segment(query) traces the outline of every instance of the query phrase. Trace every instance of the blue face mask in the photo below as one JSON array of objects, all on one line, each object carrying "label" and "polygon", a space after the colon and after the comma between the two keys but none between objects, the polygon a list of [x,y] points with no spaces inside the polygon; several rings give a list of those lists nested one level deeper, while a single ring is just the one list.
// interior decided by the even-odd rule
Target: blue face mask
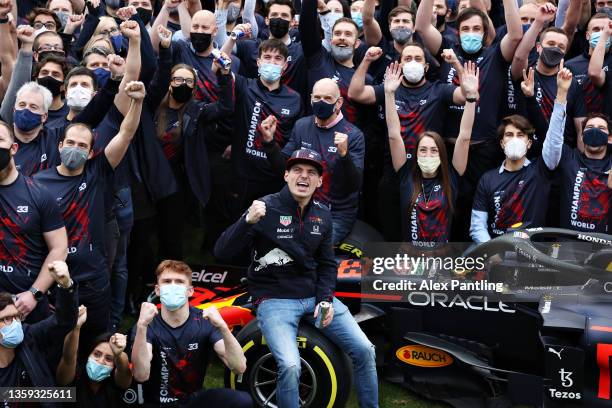
[{"label": "blue face mask", "polygon": [[23,340],[24,336],[22,326],[20,320],[14,319],[12,323],[0,329],[0,334],[2,335],[2,339],[0,341],[1,345],[7,348],[15,348],[21,344]]},{"label": "blue face mask", "polygon": [[[599,42],[599,41],[601,37],[601,32],[597,32],[591,34],[589,42],[591,48],[595,48]],[[610,47],[611,43],[611,39],[609,36],[606,41],[606,45],[605,46],[607,51]]]},{"label": "blue face mask", "polygon": [[110,71],[103,68],[95,68],[97,69],[93,70],[93,74],[95,75],[98,87],[99,88],[104,87],[104,86],[110,77],[111,74]]},{"label": "blue face mask", "polygon": [[523,24],[522,27],[523,33],[526,33],[528,31],[531,26],[531,24]]},{"label": "blue face mask", "polygon": [[583,133],[583,140],[585,145],[596,147],[603,146],[607,144],[608,138],[608,134],[600,129],[596,128],[588,128]]},{"label": "blue face mask", "polygon": [[470,33],[466,34],[460,34],[461,46],[466,53],[471,54],[478,52],[482,48],[483,36],[479,34],[472,34]]},{"label": "blue face mask", "polygon": [[114,36],[109,37],[113,47],[116,54],[119,54],[122,49],[123,41],[123,36],[124,35],[121,34]]},{"label": "blue face mask", "polygon": [[34,129],[42,123],[42,115],[33,112],[26,108],[19,110],[14,111],[14,123],[17,128],[25,132],[28,132]]},{"label": "blue face mask", "polygon": [[351,15],[352,20],[355,22],[360,29],[364,26],[363,25],[362,13],[358,12],[352,12]]},{"label": "blue face mask", "polygon": [[187,301],[187,295],[186,293],[187,289],[185,286],[177,284],[167,284],[160,286],[160,294],[161,302],[169,311],[173,311],[178,309],[184,305]]},{"label": "blue face mask", "polygon": [[266,82],[271,83],[275,82],[280,79],[282,70],[282,66],[274,64],[264,63],[259,67],[258,71],[261,78],[263,80]]},{"label": "blue face mask", "polygon": [[91,380],[96,382],[100,382],[104,380],[109,377],[113,369],[112,367],[104,365],[98,363],[91,357],[89,357],[86,365],[86,369],[88,376]]}]

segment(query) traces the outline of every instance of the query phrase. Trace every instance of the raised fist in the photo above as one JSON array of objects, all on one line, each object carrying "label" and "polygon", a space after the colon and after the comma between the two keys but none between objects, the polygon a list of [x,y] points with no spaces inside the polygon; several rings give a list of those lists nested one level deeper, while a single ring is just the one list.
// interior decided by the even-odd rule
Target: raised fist
[{"label": "raised fist", "polygon": [[369,62],[372,62],[378,60],[383,54],[383,52],[381,48],[377,47],[370,47],[367,51],[365,56],[365,60]]},{"label": "raised fist", "polygon": [[140,315],[138,320],[138,324],[145,325],[149,325],[154,318],[158,313],[158,309],[154,304],[147,302],[143,302],[141,305]]},{"label": "raised fist", "polygon": [[246,222],[250,224],[255,224],[261,220],[265,216],[266,212],[266,205],[264,201],[255,200],[249,208],[246,217]]},{"label": "raised fist", "polygon": [[123,76],[125,71],[125,60],[117,54],[111,54],[107,56],[108,65],[111,72],[112,77],[115,78]]},{"label": "raised fist", "polygon": [[160,46],[163,48],[169,48],[171,44],[172,32],[168,29],[162,25],[158,25],[157,29],[159,38],[160,38]]},{"label": "raised fist", "polygon": [[137,9],[133,6],[126,6],[128,7],[123,7],[117,10],[116,14],[119,19],[123,20],[128,20],[133,16],[137,14]]},{"label": "raised fist", "polygon": [[126,336],[120,333],[115,333],[115,334],[111,336],[109,343],[113,354],[116,358],[117,357],[125,350],[127,342],[126,340]]},{"label": "raised fist", "polygon": [[35,36],[34,33],[34,28],[28,25],[21,25],[19,26],[18,26],[16,31],[17,35],[17,38],[21,41],[22,45],[26,45],[26,44],[30,45],[33,44]]},{"label": "raised fist", "polygon": [[271,115],[262,121],[260,127],[260,131],[262,135],[265,142],[269,143],[273,141],[275,132],[276,132],[277,120],[275,116]]},{"label": "raised fist", "polygon": [[346,155],[348,151],[348,135],[343,133],[337,132],[335,132],[334,140],[334,144],[337,148],[337,153],[342,157],[346,156]]},{"label": "raised fist", "polygon": [[213,305],[202,311],[202,316],[206,319],[215,327],[219,329],[226,327],[226,322],[224,321],[217,308]]},{"label": "raised fist", "polygon": [[126,85],[125,90],[127,95],[132,99],[136,100],[140,100],[144,99],[146,93],[144,83],[137,81],[131,81]]},{"label": "raised fist", "polygon": [[140,39],[140,28],[137,22],[132,20],[129,20],[122,22],[120,26],[120,29],[123,35],[124,35],[130,40],[136,39]]},{"label": "raised fist", "polygon": [[54,261],[48,265],[48,269],[55,282],[62,287],[65,288],[69,287],[70,283],[70,276],[67,264],[63,261]]}]

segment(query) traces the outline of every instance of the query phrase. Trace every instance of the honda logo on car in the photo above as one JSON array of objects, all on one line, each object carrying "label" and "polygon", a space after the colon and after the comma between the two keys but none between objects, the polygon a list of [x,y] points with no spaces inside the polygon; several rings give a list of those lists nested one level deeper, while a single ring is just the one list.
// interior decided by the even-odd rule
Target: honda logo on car
[{"label": "honda logo on car", "polygon": [[419,345],[409,345],[401,348],[396,351],[396,357],[403,362],[411,365],[428,368],[435,368],[447,366],[453,363],[453,358],[447,353],[443,351],[425,346]]},{"label": "honda logo on car", "polygon": [[226,270],[222,273],[216,272],[206,272],[206,269],[202,269],[201,271],[192,271],[192,280],[196,282],[217,283],[223,283],[228,273]]}]

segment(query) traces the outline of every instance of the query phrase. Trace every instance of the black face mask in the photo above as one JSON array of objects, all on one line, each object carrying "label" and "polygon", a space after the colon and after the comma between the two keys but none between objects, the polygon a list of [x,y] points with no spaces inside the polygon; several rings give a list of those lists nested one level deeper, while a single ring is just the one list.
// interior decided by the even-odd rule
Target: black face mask
[{"label": "black face mask", "polygon": [[192,96],[193,93],[193,89],[191,88],[186,84],[183,84],[179,86],[172,86],[172,88],[171,93],[176,102],[180,103],[184,103],[188,101]]},{"label": "black face mask", "polygon": [[46,76],[37,79],[38,84],[42,85],[50,91],[54,97],[60,95],[61,91],[61,89],[60,89],[63,84],[63,82],[56,79],[50,76]]},{"label": "black face mask", "polygon": [[561,48],[555,47],[543,47],[540,57],[544,65],[551,68],[559,65],[564,56],[564,52],[559,49]]},{"label": "black face mask", "polygon": [[199,33],[191,32],[190,35],[191,43],[196,52],[202,52],[206,51],[209,47],[212,41],[212,34],[206,33]]},{"label": "black face mask", "polygon": [[10,162],[11,158],[10,148],[0,148],[0,171],[1,171],[5,170]]},{"label": "black face mask", "polygon": [[312,102],[312,110],[314,115],[321,120],[325,120],[331,117],[335,111],[335,102],[331,104],[321,100],[322,101]]},{"label": "black face mask", "polygon": [[273,37],[279,39],[284,37],[288,33],[289,29],[289,21],[281,18],[276,17],[269,19],[269,30]]},{"label": "black face mask", "polygon": [[139,6],[136,10],[138,15],[145,25],[147,25],[150,21],[152,17],[152,10],[150,10],[140,7]]},{"label": "black face mask", "polygon": [[441,26],[445,24],[445,20],[446,16],[444,15],[437,15],[436,18],[436,28],[440,28]]},{"label": "black face mask", "polygon": [[56,57],[63,58],[66,56],[63,53],[55,51],[44,51],[38,53],[38,61],[42,61],[46,58],[50,56],[54,56]]}]

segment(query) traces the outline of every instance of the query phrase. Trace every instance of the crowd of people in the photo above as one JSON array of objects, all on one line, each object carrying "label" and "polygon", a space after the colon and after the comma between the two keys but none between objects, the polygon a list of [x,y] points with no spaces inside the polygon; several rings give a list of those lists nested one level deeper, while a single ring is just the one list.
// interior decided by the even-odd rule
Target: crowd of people
[{"label": "crowd of people", "polygon": [[[236,373],[244,372],[246,363],[242,349],[215,308],[198,311],[186,301],[193,292],[190,267],[185,263],[185,226],[195,227],[202,251],[212,251],[219,261],[248,264],[249,290],[258,306],[258,321],[280,368],[277,399],[281,407],[298,407],[299,353],[290,345],[303,316],[314,321],[323,301],[333,305],[320,327],[352,357],[360,406],[377,407],[377,386],[373,347],[342,303],[333,297],[336,276],[332,248],[348,236],[358,218],[379,230],[386,241],[429,247],[446,242],[484,242],[518,227],[556,227],[611,234],[612,168],[612,52],[612,0],[263,0],[0,0],[0,386],[75,385],[82,406],[113,406],[121,391],[135,381],[144,383],[146,403],[251,407],[250,395],[226,389],[201,390],[211,348]],[[138,317],[127,335],[118,332],[126,312]],[[146,302],[146,284],[153,284],[162,308]]]}]

